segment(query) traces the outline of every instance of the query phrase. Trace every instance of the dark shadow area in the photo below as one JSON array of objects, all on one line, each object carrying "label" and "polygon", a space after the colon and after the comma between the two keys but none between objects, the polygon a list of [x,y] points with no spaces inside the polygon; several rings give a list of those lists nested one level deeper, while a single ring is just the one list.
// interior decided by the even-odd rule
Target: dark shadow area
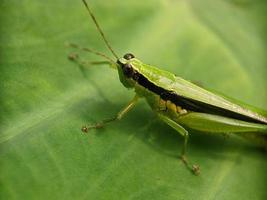
[{"label": "dark shadow area", "polygon": [[[118,130],[119,133],[128,135],[129,137],[134,132],[134,137],[146,144],[159,153],[166,155],[175,159],[179,158],[183,143],[183,138],[180,134],[158,119],[148,107],[144,105],[147,102],[141,100],[138,105],[121,120],[112,123],[103,128],[93,131],[92,134],[96,134],[99,137],[105,137],[105,133],[107,129],[111,129]],[[208,158],[213,160],[232,159],[231,153],[240,150],[243,152],[262,156],[266,157],[266,153],[263,149],[244,139],[234,135],[226,136],[223,134],[213,135],[188,129],[190,136],[188,146],[188,158],[191,154],[191,149],[196,153],[197,151],[197,156]],[[83,99],[77,104],[72,106],[72,110],[84,120],[91,124],[113,116],[128,102],[119,102],[116,104],[112,104],[104,101],[100,102],[89,102],[89,99]],[[94,110],[99,110],[99,113],[91,112],[92,106]],[[80,134],[84,134],[81,131]]]}]

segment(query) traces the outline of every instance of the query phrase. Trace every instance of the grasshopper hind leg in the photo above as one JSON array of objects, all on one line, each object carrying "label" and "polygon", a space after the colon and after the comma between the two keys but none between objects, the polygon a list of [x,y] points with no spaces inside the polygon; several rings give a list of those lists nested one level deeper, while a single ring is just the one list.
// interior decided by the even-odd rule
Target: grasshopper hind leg
[{"label": "grasshopper hind leg", "polygon": [[161,114],[158,114],[158,117],[171,127],[181,134],[184,138],[184,142],[181,153],[180,157],[183,162],[186,166],[191,171],[196,175],[198,175],[200,173],[200,169],[198,165],[191,165],[186,157],[186,150],[189,136],[188,131],[181,126],[177,123],[171,119]]}]

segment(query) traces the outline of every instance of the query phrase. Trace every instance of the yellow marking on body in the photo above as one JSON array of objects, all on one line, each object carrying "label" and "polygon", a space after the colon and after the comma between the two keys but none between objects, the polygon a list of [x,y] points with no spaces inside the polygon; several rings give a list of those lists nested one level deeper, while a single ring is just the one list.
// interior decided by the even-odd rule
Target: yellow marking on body
[{"label": "yellow marking on body", "polygon": [[182,108],[183,107],[177,106],[169,100],[166,101],[161,98],[159,98],[158,101],[157,107],[159,111],[168,111],[169,113],[176,114],[178,113],[179,115],[183,115],[188,113],[187,110]]},{"label": "yellow marking on body", "polygon": [[182,108],[183,107],[177,106],[176,105],[177,112],[182,115],[185,114],[187,114],[187,110]]},{"label": "yellow marking on body", "polygon": [[159,97],[158,109],[161,111],[165,111],[166,109],[166,101],[160,98]]},{"label": "yellow marking on body", "polygon": [[175,104],[168,100],[167,99],[166,107],[167,105],[167,109],[175,113],[177,112],[177,109]]}]

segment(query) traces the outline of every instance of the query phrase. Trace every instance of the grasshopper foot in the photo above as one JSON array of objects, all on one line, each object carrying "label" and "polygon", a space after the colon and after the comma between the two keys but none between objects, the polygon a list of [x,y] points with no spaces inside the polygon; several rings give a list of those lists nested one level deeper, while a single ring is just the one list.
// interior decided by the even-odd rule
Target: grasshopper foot
[{"label": "grasshopper foot", "polygon": [[76,61],[78,58],[79,57],[78,54],[74,53],[70,53],[68,56],[68,59],[74,61]]},{"label": "grasshopper foot", "polygon": [[81,130],[83,133],[87,133],[88,132],[88,128],[86,126],[82,126]]},{"label": "grasshopper foot", "polygon": [[193,174],[198,176],[200,173],[200,168],[199,166],[194,164],[191,166],[188,161],[185,155],[181,155],[183,156],[180,156],[180,158],[185,165]]},{"label": "grasshopper foot", "polygon": [[97,124],[89,126],[82,126],[81,131],[85,133],[89,133],[87,132],[91,129],[96,129],[103,128],[104,124],[102,123],[97,123]]},{"label": "grasshopper foot", "polygon": [[198,176],[200,173],[200,167],[197,165],[192,165],[192,169],[191,169],[194,174]]}]

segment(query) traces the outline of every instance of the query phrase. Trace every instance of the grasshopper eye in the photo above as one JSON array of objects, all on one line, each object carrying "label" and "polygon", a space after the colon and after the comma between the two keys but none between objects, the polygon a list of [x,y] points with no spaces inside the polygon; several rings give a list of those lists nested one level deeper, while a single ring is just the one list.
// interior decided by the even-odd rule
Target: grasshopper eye
[{"label": "grasshopper eye", "polygon": [[123,67],[123,72],[125,76],[129,78],[133,76],[134,72],[134,71],[131,65],[129,64],[125,64]]},{"label": "grasshopper eye", "polygon": [[130,53],[126,53],[128,54],[125,54],[123,58],[127,59],[125,60],[129,60],[136,57],[132,54]]}]

